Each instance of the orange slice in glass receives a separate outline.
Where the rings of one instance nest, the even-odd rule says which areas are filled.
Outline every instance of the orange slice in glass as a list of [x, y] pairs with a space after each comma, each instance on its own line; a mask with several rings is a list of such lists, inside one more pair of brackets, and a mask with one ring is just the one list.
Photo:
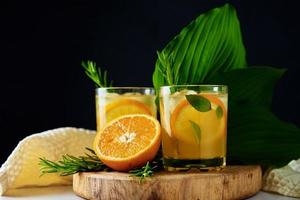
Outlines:
[[139, 101], [131, 99], [121, 99], [108, 104], [107, 103], [105, 115], [106, 114], [105, 119], [106, 117], [106, 122], [110, 122], [112, 120], [124, 115], [133, 114], [145, 114], [150, 115], [152, 114], [149, 108], [143, 103]]
[[120, 171], [127, 171], [134, 168], [142, 166], [148, 161], [152, 160], [155, 156], [160, 146], [161, 136], [161, 130], [160, 125], [156, 118], [148, 115], [134, 114], [136, 115], [128, 115], [122, 116], [110, 122], [99, 132], [97, 134], [94, 140], [94, 149], [97, 155], [103, 163], [113, 169]]
[[[185, 99], [180, 102], [175, 108], [172, 114], [170, 120], [172, 133], [175, 138], [180, 142], [192, 144], [198, 144], [202, 145], [210, 143], [215, 140], [223, 136], [224, 138], [226, 135], [226, 110], [223, 102], [219, 99], [217, 95], [209, 94], [201, 94], [201, 96], [209, 100], [211, 104], [211, 110], [205, 112], [201, 112], [197, 110]], [[200, 132], [198, 136], [195, 136], [195, 131], [196, 131]], [[195, 125], [199, 128], [196, 127], [199, 130], [195, 130]]]

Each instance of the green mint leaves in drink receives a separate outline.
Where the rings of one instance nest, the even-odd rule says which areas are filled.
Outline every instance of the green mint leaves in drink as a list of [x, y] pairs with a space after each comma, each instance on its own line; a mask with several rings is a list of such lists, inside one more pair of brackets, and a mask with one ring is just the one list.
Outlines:
[[191, 120], [188, 121], [190, 122], [192, 129], [193, 127], [193, 131], [195, 138], [195, 139], [198, 145], [199, 143], [200, 145], [201, 134], [201, 130], [198, 124], [194, 122]]
[[201, 112], [206, 112], [211, 110], [211, 105], [210, 101], [206, 98], [202, 96], [198, 95], [187, 95], [185, 96], [190, 105], [197, 110]]
[[223, 114], [223, 110], [221, 106], [218, 106], [216, 110], [216, 114], [218, 119], [222, 118]]

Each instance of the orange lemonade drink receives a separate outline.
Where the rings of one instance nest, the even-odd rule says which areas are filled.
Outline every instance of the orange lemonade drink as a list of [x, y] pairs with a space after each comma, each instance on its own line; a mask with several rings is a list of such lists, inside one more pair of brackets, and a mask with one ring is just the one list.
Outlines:
[[156, 111], [157, 109], [155, 103], [155, 92], [153, 88], [141, 87], [110, 87], [106, 88], [96, 88], [96, 111], [97, 133], [109, 122], [116, 118], [124, 115], [135, 114], [144, 114], [156, 117]]
[[184, 85], [182, 86], [169, 86], [161, 87], [160, 92], [160, 108], [162, 131], [162, 145], [164, 164], [165, 168], [169, 170], [177, 170], [194, 168], [208, 169], [224, 167], [226, 164], [226, 150], [227, 128], [227, 98], [228, 100], [227, 86], [217, 85]]

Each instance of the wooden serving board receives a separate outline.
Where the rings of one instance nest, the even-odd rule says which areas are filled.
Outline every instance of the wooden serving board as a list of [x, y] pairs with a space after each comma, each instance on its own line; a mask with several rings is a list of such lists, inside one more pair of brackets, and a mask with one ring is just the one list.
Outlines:
[[102, 199], [131, 200], [148, 200], [152, 199], [175, 200], [218, 200], [243, 199], [251, 196], [258, 192], [261, 188], [262, 176], [261, 168], [258, 166], [227, 166], [226, 168], [220, 171], [201, 172], [197, 171], [181, 172], [162, 172], [156, 173], [153, 177], [145, 179], [141, 184], [138, 178], [130, 176], [128, 173], [114, 172], [88, 172], [75, 174], [73, 178], [73, 189], [76, 194], [87, 199]]

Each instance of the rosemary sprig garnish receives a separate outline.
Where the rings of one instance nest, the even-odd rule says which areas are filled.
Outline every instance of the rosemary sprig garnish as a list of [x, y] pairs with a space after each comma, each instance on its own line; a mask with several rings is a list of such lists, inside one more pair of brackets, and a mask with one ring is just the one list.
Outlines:
[[146, 177], [150, 177], [154, 175], [154, 171], [155, 172], [159, 171], [163, 169], [162, 156], [161, 148], [156, 155], [156, 157], [151, 161], [149, 161], [142, 167], [131, 170], [128, 172], [130, 173], [134, 176], [136, 176], [140, 178], [140, 182], [142, 182]]
[[[81, 156], [77, 157], [70, 155], [66, 155], [62, 156], [62, 160], [55, 162], [48, 160], [44, 158], [40, 158], [39, 164], [41, 167], [40, 169], [42, 174], [53, 173], [59, 173], [60, 176], [66, 176], [74, 174], [78, 172], [83, 172], [102, 171], [111, 170], [106, 165], [101, 162], [92, 149], [86, 148], [91, 154], [86, 153], [85, 156]], [[149, 161], [142, 167], [129, 171], [133, 176], [140, 178], [140, 181], [143, 181], [145, 177], [151, 177], [155, 171], [162, 169], [162, 165], [161, 152], [159, 151], [155, 158], [151, 161]]]
[[152, 166], [149, 161], [143, 166], [143, 167], [128, 171], [130, 172], [128, 173], [130, 173], [134, 176], [140, 177], [140, 178], [141, 183], [146, 177], [151, 177], [153, 174], [156, 167], [157, 166]]
[[97, 87], [111, 87], [112, 85], [112, 81], [109, 83], [108, 84], [107, 72], [106, 70], [103, 72], [100, 67], [96, 67], [96, 63], [88, 60], [86, 63], [83, 60], [81, 64], [82, 66], [85, 70], [86, 75], [95, 83]]
[[48, 160], [44, 158], [40, 158], [39, 166], [40, 165], [41, 166], [40, 170], [41, 170], [42, 175], [48, 173], [58, 173], [62, 176], [66, 176], [74, 174], [78, 172], [97, 171], [102, 171], [108, 169], [108, 167], [103, 164], [98, 158], [93, 150], [89, 148], [86, 148], [91, 154], [86, 153], [85, 156], [81, 156], [77, 157], [70, 155], [66, 155], [62, 156], [62, 160], [55, 162]]
[[177, 81], [178, 77], [175, 71], [173, 71], [174, 67], [174, 55], [173, 51], [168, 57], [163, 51], [161, 52], [157, 51], [158, 59], [160, 61], [161, 65], [159, 65], [159, 70], [164, 77], [167, 82], [168, 85], [175, 85], [175, 84]]

